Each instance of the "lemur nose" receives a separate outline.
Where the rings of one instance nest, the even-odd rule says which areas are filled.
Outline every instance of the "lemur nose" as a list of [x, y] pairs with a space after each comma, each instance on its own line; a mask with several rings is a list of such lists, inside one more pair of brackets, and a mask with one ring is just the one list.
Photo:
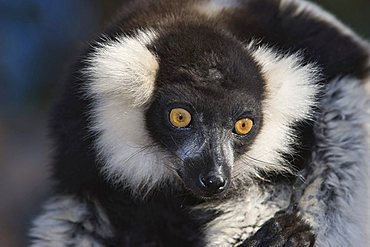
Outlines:
[[202, 189], [208, 193], [214, 194], [221, 193], [226, 187], [227, 182], [227, 178], [221, 174], [217, 173], [211, 173], [204, 176], [200, 175], [199, 180], [200, 178], [200, 183], [202, 187]]

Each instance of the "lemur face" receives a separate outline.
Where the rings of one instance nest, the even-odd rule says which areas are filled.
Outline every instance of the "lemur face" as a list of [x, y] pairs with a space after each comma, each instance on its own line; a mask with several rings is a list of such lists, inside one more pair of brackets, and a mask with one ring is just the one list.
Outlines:
[[[212, 196], [222, 192], [226, 189], [231, 181], [231, 170], [234, 164], [234, 160], [238, 158], [247, 151], [258, 131], [261, 121], [261, 115], [260, 106], [257, 101], [252, 98], [241, 101], [246, 95], [239, 92], [225, 90], [226, 95], [214, 95], [178, 85], [175, 90], [180, 90], [181, 94], [173, 92], [173, 88], [162, 89], [158, 96], [146, 112], [146, 124], [152, 139], [173, 156], [172, 167], [179, 175], [187, 188], [197, 195], [204, 197]], [[176, 98], [171, 97], [176, 94]]]
[[160, 59], [159, 69], [157, 74], [153, 100], [146, 112], [146, 126], [149, 134], [157, 144], [172, 156], [172, 167], [182, 180], [185, 186], [197, 196], [205, 198], [216, 196], [227, 190], [228, 186], [232, 182], [231, 173], [235, 161], [248, 150], [259, 130], [262, 120], [261, 104], [264, 91], [264, 83], [257, 64], [242, 45], [225, 36], [221, 36], [207, 29], [202, 30], [189, 28], [186, 32], [189, 36], [185, 37], [179, 32], [164, 36], [153, 45]]
[[260, 176], [261, 172], [289, 172], [290, 168], [284, 161], [282, 153], [292, 153], [291, 145], [294, 141], [293, 124], [308, 118], [315, 102], [316, 86], [316, 69], [310, 64], [301, 65], [299, 55], [277, 55], [273, 50], [253, 44], [241, 44], [231, 36], [207, 26], [193, 25], [186, 25], [180, 27], [157, 30], [141, 30], [130, 36], [121, 36], [98, 44], [88, 59], [84, 73], [88, 80], [86, 96], [92, 99], [91, 122], [91, 130], [96, 138], [95, 147], [97, 151], [101, 170], [111, 182], [130, 188], [133, 193], [144, 194], [154, 188], [167, 184], [183, 186], [200, 198], [215, 198], [239, 182], [252, 181]]

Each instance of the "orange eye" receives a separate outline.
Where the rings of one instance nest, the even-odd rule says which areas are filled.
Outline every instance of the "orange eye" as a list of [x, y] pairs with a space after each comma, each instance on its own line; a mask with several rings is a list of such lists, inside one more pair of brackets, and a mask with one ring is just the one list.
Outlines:
[[178, 128], [182, 128], [186, 127], [190, 124], [191, 120], [191, 114], [186, 110], [182, 108], [175, 108], [170, 111], [170, 116], [169, 116], [171, 124], [176, 127]]
[[244, 135], [248, 134], [251, 130], [253, 126], [253, 121], [251, 119], [245, 118], [237, 121], [234, 126], [235, 132], [240, 135]]

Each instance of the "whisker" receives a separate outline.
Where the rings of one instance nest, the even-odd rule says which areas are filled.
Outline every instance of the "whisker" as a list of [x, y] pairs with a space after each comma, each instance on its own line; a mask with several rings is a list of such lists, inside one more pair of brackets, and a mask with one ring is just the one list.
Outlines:
[[[251, 156], [247, 154], [244, 154], [242, 159], [239, 160], [240, 165], [234, 167], [232, 175], [232, 178], [237, 178], [241, 176], [248, 176], [257, 178], [263, 181], [272, 182], [269, 178], [269, 173], [279, 174], [285, 176], [289, 174], [299, 176], [295, 167], [288, 167], [281, 164], [276, 164], [259, 159]], [[267, 176], [262, 175], [266, 174]], [[248, 168], [244, 167], [247, 166]]]
[[276, 166], [276, 164], [275, 164], [261, 160], [257, 158], [255, 158], [247, 154], [245, 154], [242, 156], [253, 161], [254, 162], [255, 162], [266, 165], [272, 166]]
[[140, 147], [138, 151], [137, 149], [137, 151], [133, 153], [123, 161], [123, 165], [124, 164], [128, 162], [133, 158], [139, 154], [143, 152], [149, 148], [153, 147], [155, 145], [145, 145], [147, 146]]
[[177, 149], [179, 149], [179, 147], [172, 135], [170, 135], [171, 138]]

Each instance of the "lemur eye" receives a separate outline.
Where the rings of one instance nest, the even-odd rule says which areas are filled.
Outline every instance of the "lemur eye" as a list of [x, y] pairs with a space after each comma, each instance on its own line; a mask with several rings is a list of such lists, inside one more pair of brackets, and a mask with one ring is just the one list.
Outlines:
[[191, 114], [186, 110], [182, 108], [173, 108], [170, 112], [170, 116], [169, 116], [171, 124], [176, 127], [178, 128], [182, 128], [186, 127], [190, 124], [191, 120]]
[[240, 135], [244, 135], [248, 134], [251, 130], [253, 126], [253, 122], [252, 120], [248, 118], [244, 118], [237, 121], [234, 126], [235, 133]]

